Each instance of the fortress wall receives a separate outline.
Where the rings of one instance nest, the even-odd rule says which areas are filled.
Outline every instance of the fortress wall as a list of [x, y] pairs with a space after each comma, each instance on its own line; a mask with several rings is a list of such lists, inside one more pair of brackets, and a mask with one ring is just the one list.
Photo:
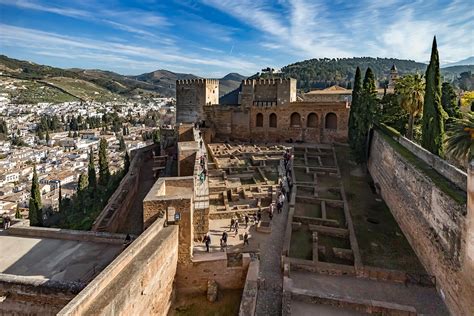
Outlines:
[[9, 235], [29, 237], [73, 240], [89, 242], [94, 242], [116, 244], [123, 244], [126, 236], [125, 234], [117, 234], [104, 232], [86, 231], [71, 230], [54, 228], [35, 227], [27, 226], [28, 222], [23, 222], [13, 225], [8, 231]]
[[129, 217], [128, 214], [133, 208], [132, 206], [138, 191], [138, 187], [141, 181], [140, 176], [140, 172], [146, 160], [152, 159], [153, 151], [161, 146], [153, 144], [131, 152], [132, 161], [128, 173], [124, 176], [115, 192], [109, 199], [108, 203], [93, 223], [91, 231], [104, 231], [114, 233], [119, 231], [120, 227], [124, 226], [126, 221]]
[[436, 276], [437, 287], [447, 304], [451, 312], [455, 315], [472, 315], [474, 311], [474, 277], [472, 273], [472, 261], [465, 261], [465, 257], [473, 257], [467, 251], [472, 251], [472, 238], [467, 240], [466, 212], [466, 205], [461, 204], [445, 193], [423, 172], [414, 166], [395, 149], [394, 144], [388, 141], [390, 136], [375, 129], [371, 142], [368, 166], [371, 175], [382, 196], [417, 255], [429, 274]]
[[0, 315], [54, 315], [58, 312], [75, 297], [75, 295], [86, 285], [76, 282], [62, 282], [39, 279], [28, 277], [5, 274], [0, 274], [0, 297], [5, 296], [4, 300], [0, 302]]
[[173, 297], [173, 282], [176, 271], [178, 256], [178, 226], [174, 225], [163, 227], [164, 220], [157, 220], [129, 246], [81, 292], [65, 307], [57, 315], [166, 315]]

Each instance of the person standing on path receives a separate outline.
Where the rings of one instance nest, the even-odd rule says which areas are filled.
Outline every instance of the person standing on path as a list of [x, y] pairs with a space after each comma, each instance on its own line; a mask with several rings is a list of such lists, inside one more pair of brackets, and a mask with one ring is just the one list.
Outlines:
[[243, 238], [244, 238], [244, 246], [247, 245], [249, 245], [248, 234], [246, 231]]
[[210, 247], [211, 239], [209, 234], [208, 232], [204, 238], [204, 240], [206, 247], [206, 252], [210, 252]]
[[230, 231], [232, 231], [233, 228], [234, 230], [235, 220], [233, 216], [231, 219], [229, 230]]
[[238, 219], [236, 219], [235, 224], [235, 236], [237, 236], [238, 235], [239, 223]]

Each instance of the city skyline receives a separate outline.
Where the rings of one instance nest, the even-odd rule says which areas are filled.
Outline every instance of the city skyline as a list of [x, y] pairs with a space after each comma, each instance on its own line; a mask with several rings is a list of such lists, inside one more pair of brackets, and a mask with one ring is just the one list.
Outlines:
[[0, 0], [2, 16], [0, 40], [2, 53], [12, 57], [65, 68], [99, 68], [125, 74], [136, 74], [161, 69], [213, 77], [218, 77], [237, 70], [245, 75], [251, 75], [267, 65], [278, 67], [305, 59], [326, 57], [333, 58], [369, 56], [408, 59], [424, 62], [428, 61], [432, 35], [437, 35], [442, 64], [458, 61], [474, 55], [472, 40], [474, 14], [469, 2], [455, 1], [418, 2], [396, 1], [364, 1], [357, 4], [348, 4], [342, 1], [265, 1], [170, 1], [164, 4], [153, 1], [127, 2], [109, 2], [105, 5], [97, 1], [65, 4], [57, 1], [16, 1]]

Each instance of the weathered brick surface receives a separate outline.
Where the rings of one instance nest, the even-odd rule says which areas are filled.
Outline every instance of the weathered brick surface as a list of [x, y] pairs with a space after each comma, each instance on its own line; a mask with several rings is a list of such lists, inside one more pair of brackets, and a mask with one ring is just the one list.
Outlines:
[[436, 276], [437, 286], [451, 311], [454, 315], [472, 315], [474, 311], [474, 275], [468, 272], [473, 268], [468, 266], [463, 258], [470, 255], [465, 251], [472, 251], [472, 247], [467, 247], [472, 241], [466, 241], [466, 217], [465, 213], [466, 205], [460, 205], [442, 191], [422, 172], [408, 162], [381, 137], [377, 130], [372, 139], [369, 163], [369, 170], [376, 185], [380, 187], [381, 194], [404, 233], [413, 248], [429, 274]]

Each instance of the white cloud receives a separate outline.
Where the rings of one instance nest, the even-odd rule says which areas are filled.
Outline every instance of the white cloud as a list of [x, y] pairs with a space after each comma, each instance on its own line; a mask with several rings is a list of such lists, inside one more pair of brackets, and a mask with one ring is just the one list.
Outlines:
[[[103, 67], [117, 67], [116, 63], [127, 63], [143, 69], [147, 66], [162, 64], [172, 65], [172, 69], [186, 66], [200, 66], [202, 70], [211, 67], [232, 71], [232, 70], [239, 69], [247, 73], [251, 73], [259, 67], [252, 62], [241, 58], [226, 56], [213, 56], [203, 57], [198, 55], [182, 53], [176, 48], [154, 48], [142, 46], [135, 46], [118, 42], [102, 41], [80, 37], [65, 36], [56, 33], [46, 32], [31, 29], [12, 26], [4, 24], [0, 24], [0, 42], [6, 47], [20, 47], [27, 48], [32, 51], [38, 52], [42, 55], [47, 55], [52, 56], [57, 55], [60, 57], [67, 54], [73, 58], [82, 58], [91, 59], [97, 62], [103, 62]], [[146, 71], [150, 71], [149, 67]]]

